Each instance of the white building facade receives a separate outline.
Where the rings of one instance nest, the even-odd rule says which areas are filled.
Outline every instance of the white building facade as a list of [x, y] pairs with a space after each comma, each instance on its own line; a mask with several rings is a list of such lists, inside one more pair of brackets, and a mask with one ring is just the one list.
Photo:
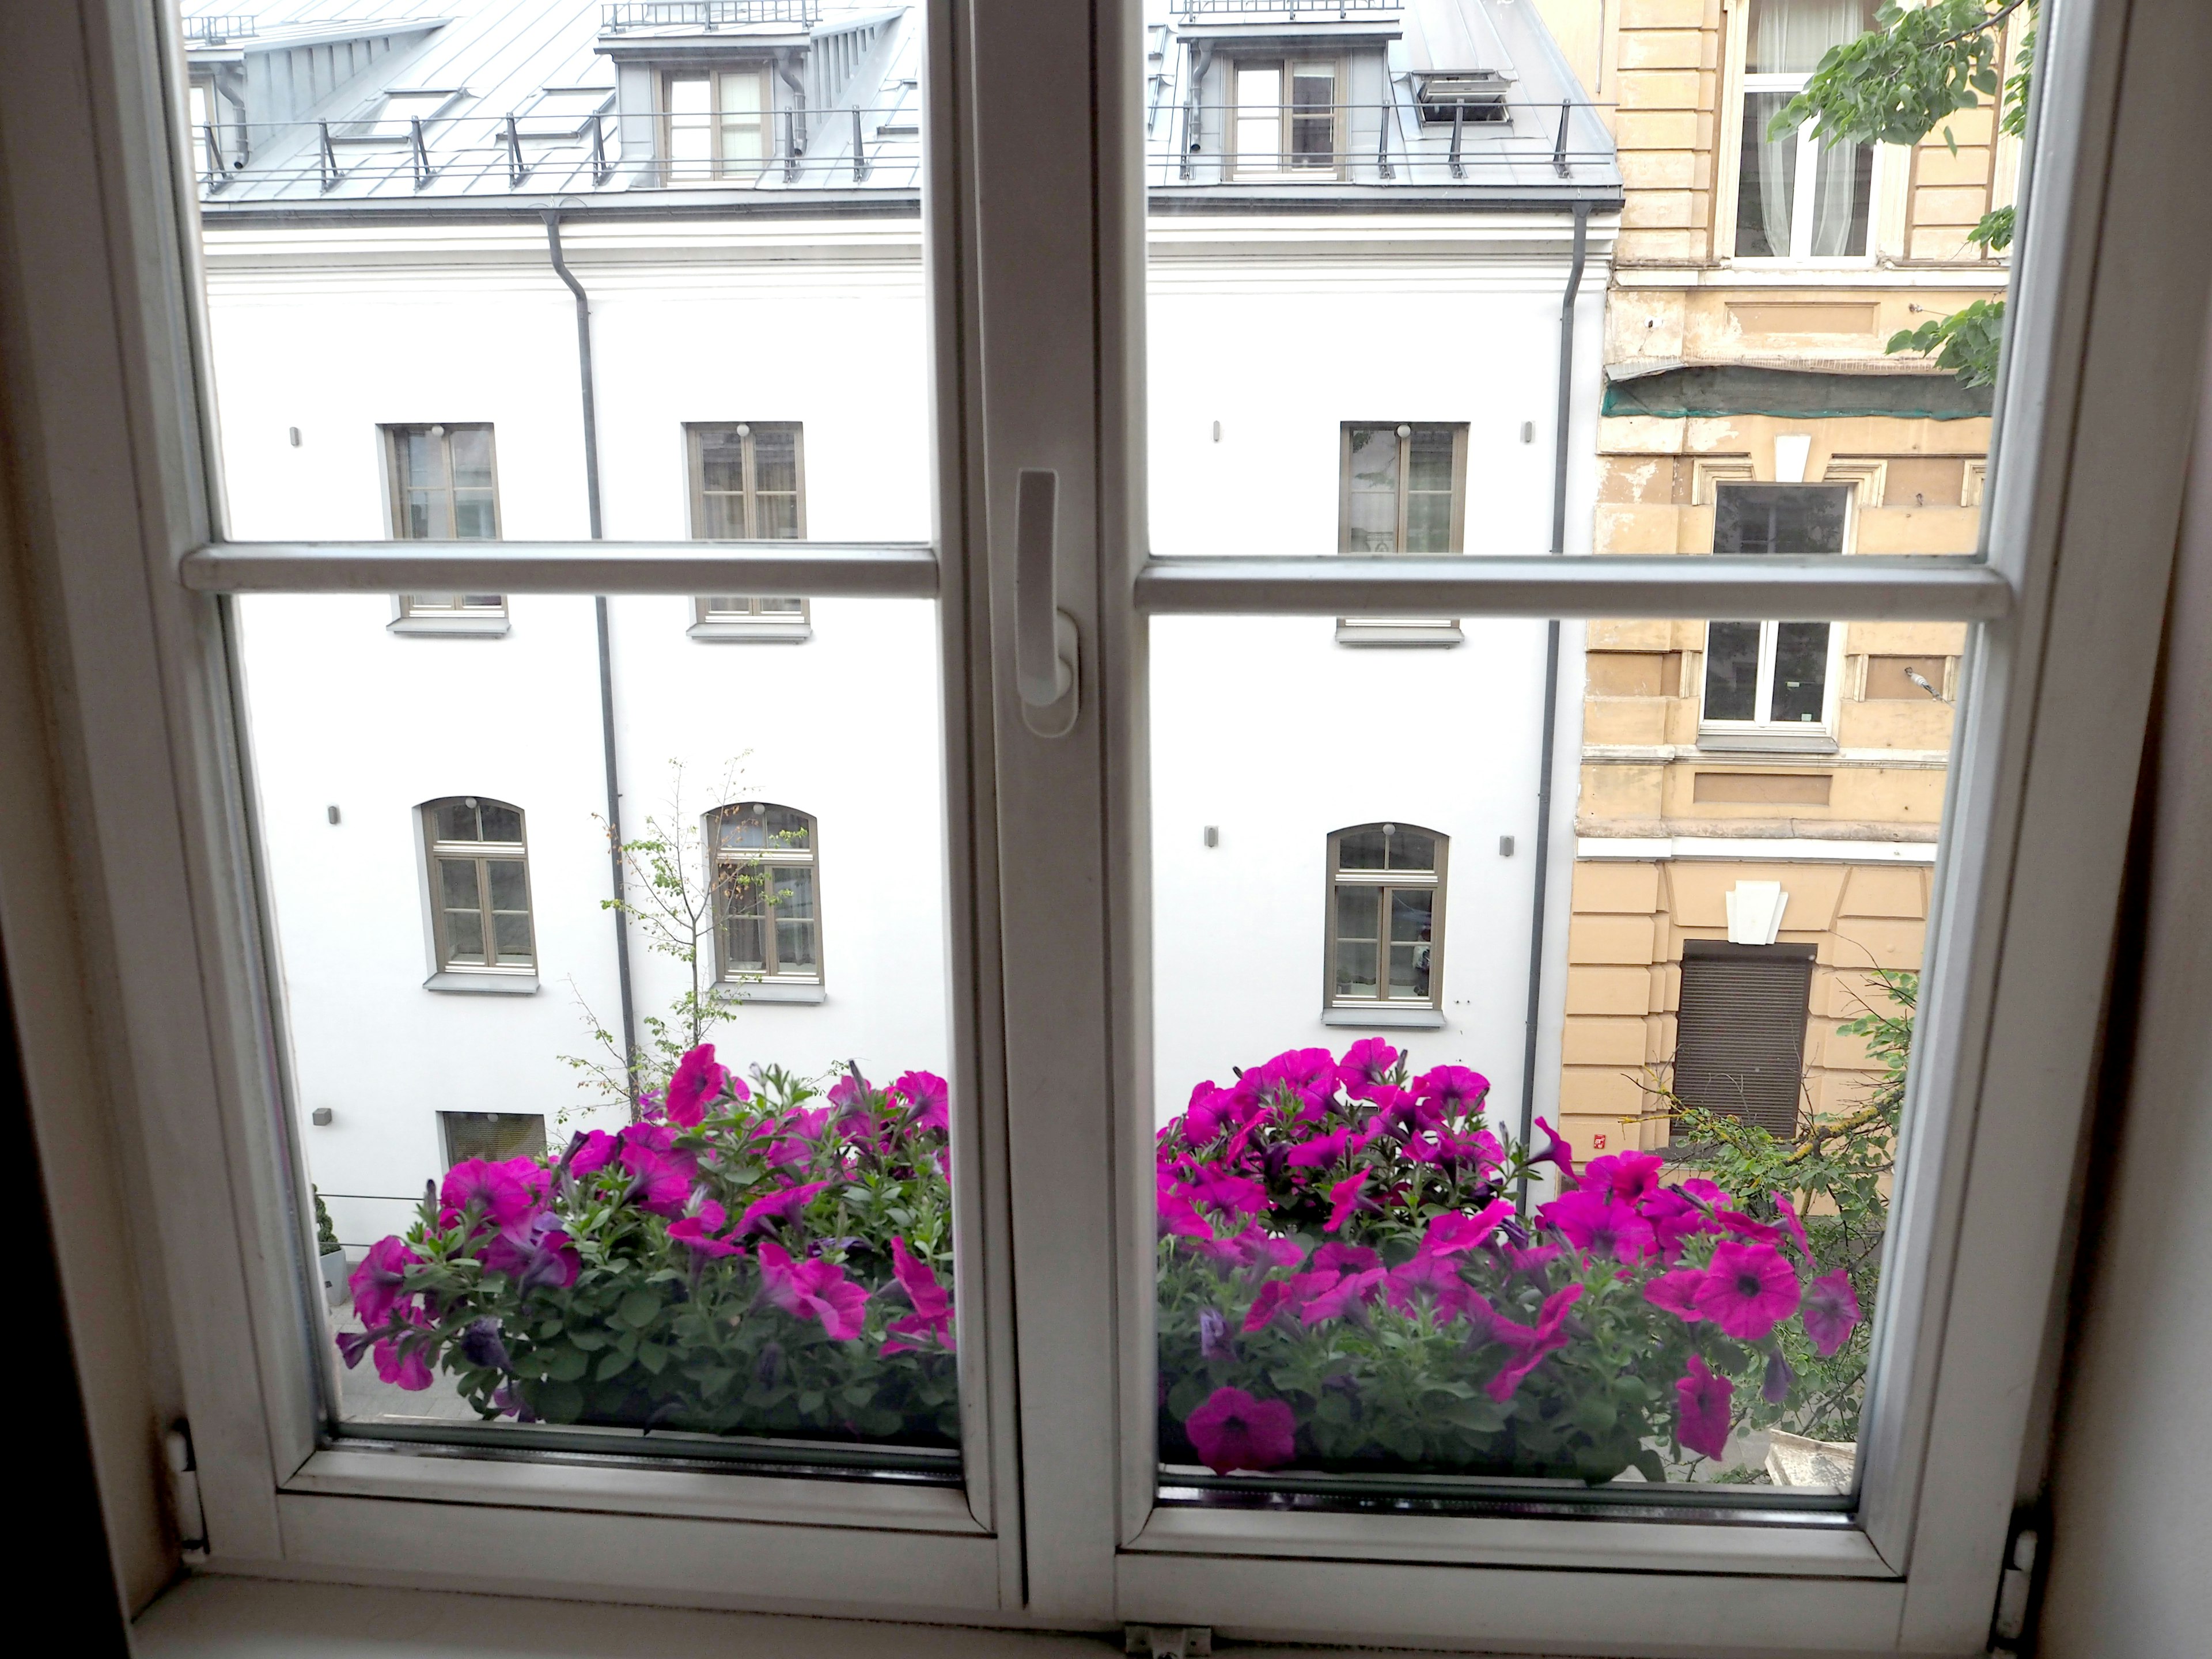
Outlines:
[[[621, 541], [744, 536], [923, 542], [931, 536], [930, 384], [921, 240], [916, 13], [787, 0], [427, 9], [394, 0], [389, 15], [325, 26], [302, 4], [194, 37], [208, 284], [231, 536], [340, 542], [489, 528], [503, 539], [582, 539], [592, 529], [575, 300], [550, 263], [545, 210], [588, 301], [600, 533]], [[605, 823], [612, 805], [629, 840], [667, 825], [703, 881], [720, 824], [750, 884], [701, 952], [738, 1006], [712, 1035], [725, 1060], [805, 1072], [945, 1070], [948, 1034], [942, 720], [931, 600], [615, 596], [533, 595], [246, 597], [233, 611], [299, 1130], [344, 1243], [400, 1227], [425, 1182], [469, 1151], [620, 1119], [564, 1058], [596, 1053], [586, 1010], [618, 1032], [624, 999]], [[1588, 551], [1600, 320], [1620, 182], [1609, 145], [1531, 8], [1501, 0], [1257, 8], [1189, 1], [1151, 9], [1151, 546], [1158, 554]], [[1378, 1036], [1487, 1073], [1504, 1124], [1556, 1098], [1559, 974], [1531, 1011], [1530, 962], [1562, 962], [1572, 795], [1538, 809], [1547, 759], [1572, 790], [1581, 700], [1577, 629], [1566, 626], [1554, 669], [1543, 622], [1174, 617], [1152, 626], [1155, 1111], [1179, 1110], [1193, 1084], [1280, 1050]], [[633, 1038], [690, 983], [632, 924], [626, 939]], [[1547, 744], [1547, 674], [1565, 686]]]

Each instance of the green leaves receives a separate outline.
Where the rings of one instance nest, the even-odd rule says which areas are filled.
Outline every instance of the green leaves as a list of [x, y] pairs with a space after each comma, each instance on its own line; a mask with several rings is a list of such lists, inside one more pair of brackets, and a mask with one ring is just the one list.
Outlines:
[[[1844, 142], [1916, 145], [1954, 113], [2000, 95], [2003, 22], [2024, 0], [1932, 0], [1909, 11], [1888, 3], [1877, 9], [1874, 29], [1827, 52], [1806, 85], [1770, 122], [1766, 137], [1775, 140], [1800, 127], [1811, 126], [1826, 145]], [[2014, 77], [2021, 83], [2015, 102], [2025, 101], [2027, 70]], [[1955, 151], [1955, 141], [1947, 127], [1943, 136]]]
[[1947, 316], [1931, 320], [1915, 330], [1898, 331], [1886, 344], [1886, 353], [1910, 352], [1934, 356], [1938, 367], [1954, 371], [1961, 384], [1972, 387], [1994, 385], [1999, 368], [2005, 303], [2002, 299], [1981, 299], [1971, 302]]

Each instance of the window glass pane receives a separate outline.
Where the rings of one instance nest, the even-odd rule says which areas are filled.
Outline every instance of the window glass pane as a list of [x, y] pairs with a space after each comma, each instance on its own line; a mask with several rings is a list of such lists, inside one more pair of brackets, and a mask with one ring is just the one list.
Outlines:
[[1845, 142], [1821, 147], [1814, 164], [1814, 219], [1810, 258], [1859, 257], [1866, 252], [1874, 152], [1872, 145]]
[[1334, 66], [1304, 64], [1295, 67], [1291, 80], [1291, 165], [1297, 167], [1333, 169], [1335, 166], [1335, 78]]
[[489, 428], [479, 426], [465, 426], [450, 428], [453, 480], [456, 488], [489, 488], [493, 482], [491, 433]]
[[1747, 622], [1716, 622], [1708, 626], [1706, 644], [1703, 718], [1708, 720], [1751, 720], [1758, 716], [1758, 674], [1761, 641], [1761, 623]]
[[1282, 79], [1279, 67], [1238, 68], [1236, 72], [1236, 153], [1240, 171], [1267, 171], [1282, 165], [1281, 122]]
[[[340, 1434], [432, 1422], [495, 1437], [581, 1424], [620, 1433], [576, 1443], [632, 1455], [714, 1455], [727, 1440], [775, 1440], [785, 1460], [835, 1441], [946, 1483], [960, 1479], [945, 1124], [933, 1105], [949, 1071], [948, 957], [935, 606], [933, 601], [816, 599], [823, 636], [804, 653], [691, 650], [684, 640], [695, 605], [683, 596], [611, 596], [607, 614], [639, 1077], [627, 1078], [622, 1027], [594, 606], [589, 596], [518, 595], [514, 632], [495, 649], [392, 635], [386, 600], [376, 595], [243, 595], [235, 605], [261, 862], [287, 980], [285, 1032], [301, 1145], [350, 1261], [454, 1252], [477, 1264], [465, 1295], [404, 1291], [398, 1320], [374, 1269], [327, 1315], [331, 1392]], [[745, 1096], [718, 1088], [696, 1129], [671, 1115], [671, 1081], [694, 1019]], [[667, 1363], [599, 1376], [624, 1296]], [[726, 822], [761, 860], [750, 888], [713, 893], [714, 834]], [[825, 1108], [856, 1061], [869, 1128], [830, 1129]], [[862, 1135], [895, 1148], [855, 1197], [842, 1180]], [[466, 1113], [445, 1120], [457, 1099], [542, 1121], [542, 1142]], [[480, 847], [527, 845], [527, 857], [423, 854], [431, 836]], [[497, 782], [501, 797], [444, 794], [456, 777]], [[551, 1178], [580, 1134], [582, 1180]], [[838, 851], [825, 894], [817, 819]], [[894, 1235], [928, 1273], [895, 1273]], [[759, 1133], [770, 1115], [812, 1127], [793, 1135]], [[800, 801], [763, 799], [751, 780], [791, 787]], [[835, 992], [812, 1003], [788, 1000], [793, 981]], [[679, 1324], [687, 1310], [711, 1315], [708, 1336]], [[480, 1319], [501, 1347], [462, 1337]]]
[[1771, 140], [1767, 136], [1770, 122], [1790, 100], [1790, 93], [1753, 92], [1746, 94], [1742, 121], [1735, 254], [1742, 258], [1787, 258], [1791, 256], [1799, 133], [1793, 131]]
[[[1556, 1480], [1561, 1493], [1721, 1482], [1753, 1504], [1812, 1449], [1842, 1469], [1854, 1459], [1944, 787], [1966, 629], [1959, 624], [1628, 619], [1569, 625], [1559, 695], [1582, 697], [1581, 785], [1554, 803], [1539, 992], [1565, 1012], [1523, 1073], [1547, 635], [1541, 619], [1465, 619], [1465, 647], [1388, 658], [1393, 719], [1375, 718], [1376, 655], [1339, 647], [1328, 618], [1152, 617], [1150, 629], [1153, 1115], [1159, 1130], [1158, 1430], [1163, 1503], [1282, 1506], [1292, 1493], [1504, 1492], [1472, 1482]], [[1778, 548], [1814, 539], [1797, 495], [1770, 503], [1755, 539]], [[1771, 711], [1752, 708], [1763, 633], [1777, 690]], [[1747, 734], [1699, 731], [1729, 695]], [[1235, 939], [1238, 995], [1221, 995], [1221, 939]], [[1908, 657], [1933, 696], [1887, 665]]]
[[771, 598], [762, 598], [757, 603], [760, 611], [765, 615], [792, 616], [804, 616], [806, 604], [802, 599]]
[[1771, 717], [1777, 722], [1817, 723], [1825, 717], [1825, 694], [1829, 658], [1830, 625], [1814, 623], [1780, 623], [1774, 625], [1777, 636]]
[[1723, 483], [1716, 489], [1714, 549], [1717, 554], [1828, 554], [1843, 552], [1851, 491], [1844, 486]]
[[426, 431], [409, 431], [398, 436], [405, 469], [405, 482], [411, 489], [442, 488], [447, 484], [447, 453], [442, 439]]
[[756, 497], [756, 535], [763, 539], [793, 538], [799, 535], [798, 499], [795, 495], [774, 494], [764, 491]]
[[1871, 27], [1876, 7], [1874, 0], [1750, 0], [1747, 20], [1746, 73], [1806, 75], [1814, 71], [1830, 48], [1847, 43]]
[[545, 1120], [542, 1115], [447, 1112], [441, 1114], [446, 1146], [446, 1162], [448, 1167], [472, 1158], [491, 1161], [542, 1156], [547, 1146]]
[[1399, 441], [1395, 427], [1355, 428], [1350, 429], [1346, 489], [1348, 520], [1346, 551], [1359, 553], [1397, 552]]

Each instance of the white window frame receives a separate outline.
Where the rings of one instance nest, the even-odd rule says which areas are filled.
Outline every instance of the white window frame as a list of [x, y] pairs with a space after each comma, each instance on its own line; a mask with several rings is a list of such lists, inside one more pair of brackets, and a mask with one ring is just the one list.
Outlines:
[[[505, 636], [511, 622], [504, 593], [404, 592], [394, 595], [394, 615], [388, 629], [394, 634], [493, 638]], [[387, 519], [393, 539], [412, 540], [401, 444], [410, 434], [422, 431], [438, 439], [445, 450], [446, 490], [449, 496], [457, 487], [453, 483], [452, 431], [456, 426], [483, 428], [492, 459], [491, 507], [494, 539], [499, 538], [503, 522], [499, 496], [496, 429], [493, 422], [387, 422], [378, 428], [384, 469]]]
[[1810, 73], [1751, 73], [1747, 68], [1749, 8], [1745, 0], [1736, 0], [1727, 9], [1733, 18], [1727, 48], [1728, 79], [1732, 84], [1719, 134], [1725, 189], [1717, 193], [1723, 215], [1715, 221], [1716, 251], [1729, 264], [1750, 269], [1855, 269], [1873, 267], [1880, 251], [1882, 202], [1894, 146], [1871, 143], [1866, 246], [1860, 254], [1815, 257], [1810, 252], [1817, 159], [1821, 147], [1817, 135], [1804, 128], [1798, 129], [1790, 252], [1780, 256], [1738, 255], [1735, 251], [1741, 198], [1742, 145], [1749, 96], [1764, 92], [1795, 95], [1804, 89]]
[[[1032, 1626], [1200, 1624], [1254, 1638], [1635, 1651], [1661, 1642], [1773, 1651], [1978, 1652], [1986, 1643], [2060, 1256], [2069, 1164], [2097, 1051], [2097, 964], [2111, 937], [2174, 535], [2197, 357], [2212, 223], [2170, 180], [2191, 165], [2208, 20], [2183, 0], [2048, 0], [2035, 198], [2010, 324], [2015, 383], [2002, 401], [1983, 557], [1775, 558], [1141, 559], [1142, 44], [1136, 9], [1006, 9], [979, 35], [957, 0], [930, 8], [931, 269], [942, 503], [937, 544], [762, 551], [647, 544], [240, 544], [224, 537], [194, 307], [188, 144], [151, 92], [179, 54], [131, 0], [76, 0], [25, 25], [0, 68], [0, 161], [21, 180], [34, 132], [44, 167], [20, 292], [21, 464], [41, 469], [25, 544], [55, 628], [105, 646], [58, 689], [67, 803], [89, 830], [67, 872], [103, 902], [24, 924], [92, 955], [114, 990], [113, 1066], [72, 1084], [64, 1038], [24, 1023], [35, 1121], [82, 1103], [115, 1116], [159, 1239], [149, 1293], [191, 1429], [212, 1570]], [[1900, 1180], [1856, 1514], [1745, 1526], [1740, 1513], [1695, 1519], [1376, 1516], [1158, 1508], [1152, 1456], [1143, 623], [1149, 614], [1348, 613], [1489, 616], [1926, 617], [1979, 623], [1968, 651]], [[964, 1491], [322, 1448], [299, 1316], [315, 1280], [265, 994], [222, 645], [229, 593], [485, 587], [525, 592], [936, 593], [943, 605], [947, 719], [978, 740], [947, 745], [957, 1022], [955, 1162], [966, 1475]], [[1035, 465], [1059, 471], [1058, 598], [1079, 653], [1074, 720], [1024, 717], [1012, 669], [1014, 478]], [[45, 853], [9, 842], [9, 884]]]
[[[802, 422], [686, 422], [683, 427], [688, 520], [693, 538], [708, 539], [705, 504], [703, 435], [710, 428], [732, 425], [740, 437], [743, 470], [742, 512], [745, 539], [774, 539], [759, 536], [755, 443], [757, 429], [788, 430], [793, 437], [795, 480], [795, 538], [804, 539], [807, 535], [805, 438]], [[805, 598], [752, 595], [696, 595], [690, 637], [704, 641], [803, 643], [812, 638], [811, 602]], [[767, 609], [770, 603], [795, 608]]]

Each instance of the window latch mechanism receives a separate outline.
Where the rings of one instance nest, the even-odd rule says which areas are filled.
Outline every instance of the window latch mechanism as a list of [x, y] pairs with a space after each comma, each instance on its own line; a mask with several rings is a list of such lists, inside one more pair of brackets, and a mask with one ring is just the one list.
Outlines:
[[204, 1561], [208, 1553], [207, 1534], [189, 1423], [179, 1418], [164, 1436], [164, 1454], [168, 1470], [172, 1505], [180, 1549], [187, 1562]]
[[1061, 738], [1073, 729], [1078, 715], [1079, 645], [1075, 620], [1056, 605], [1056, 517], [1057, 472], [1049, 469], [1021, 469], [1018, 479], [1016, 562], [1014, 574], [1016, 675], [1024, 725], [1039, 738]]
[[2016, 1524], [2011, 1535], [2005, 1564], [2000, 1577], [1996, 1605], [1992, 1626], [1992, 1652], [2009, 1655], [2017, 1652], [2025, 1637], [2037, 1582], [2040, 1534], [2033, 1526]]

